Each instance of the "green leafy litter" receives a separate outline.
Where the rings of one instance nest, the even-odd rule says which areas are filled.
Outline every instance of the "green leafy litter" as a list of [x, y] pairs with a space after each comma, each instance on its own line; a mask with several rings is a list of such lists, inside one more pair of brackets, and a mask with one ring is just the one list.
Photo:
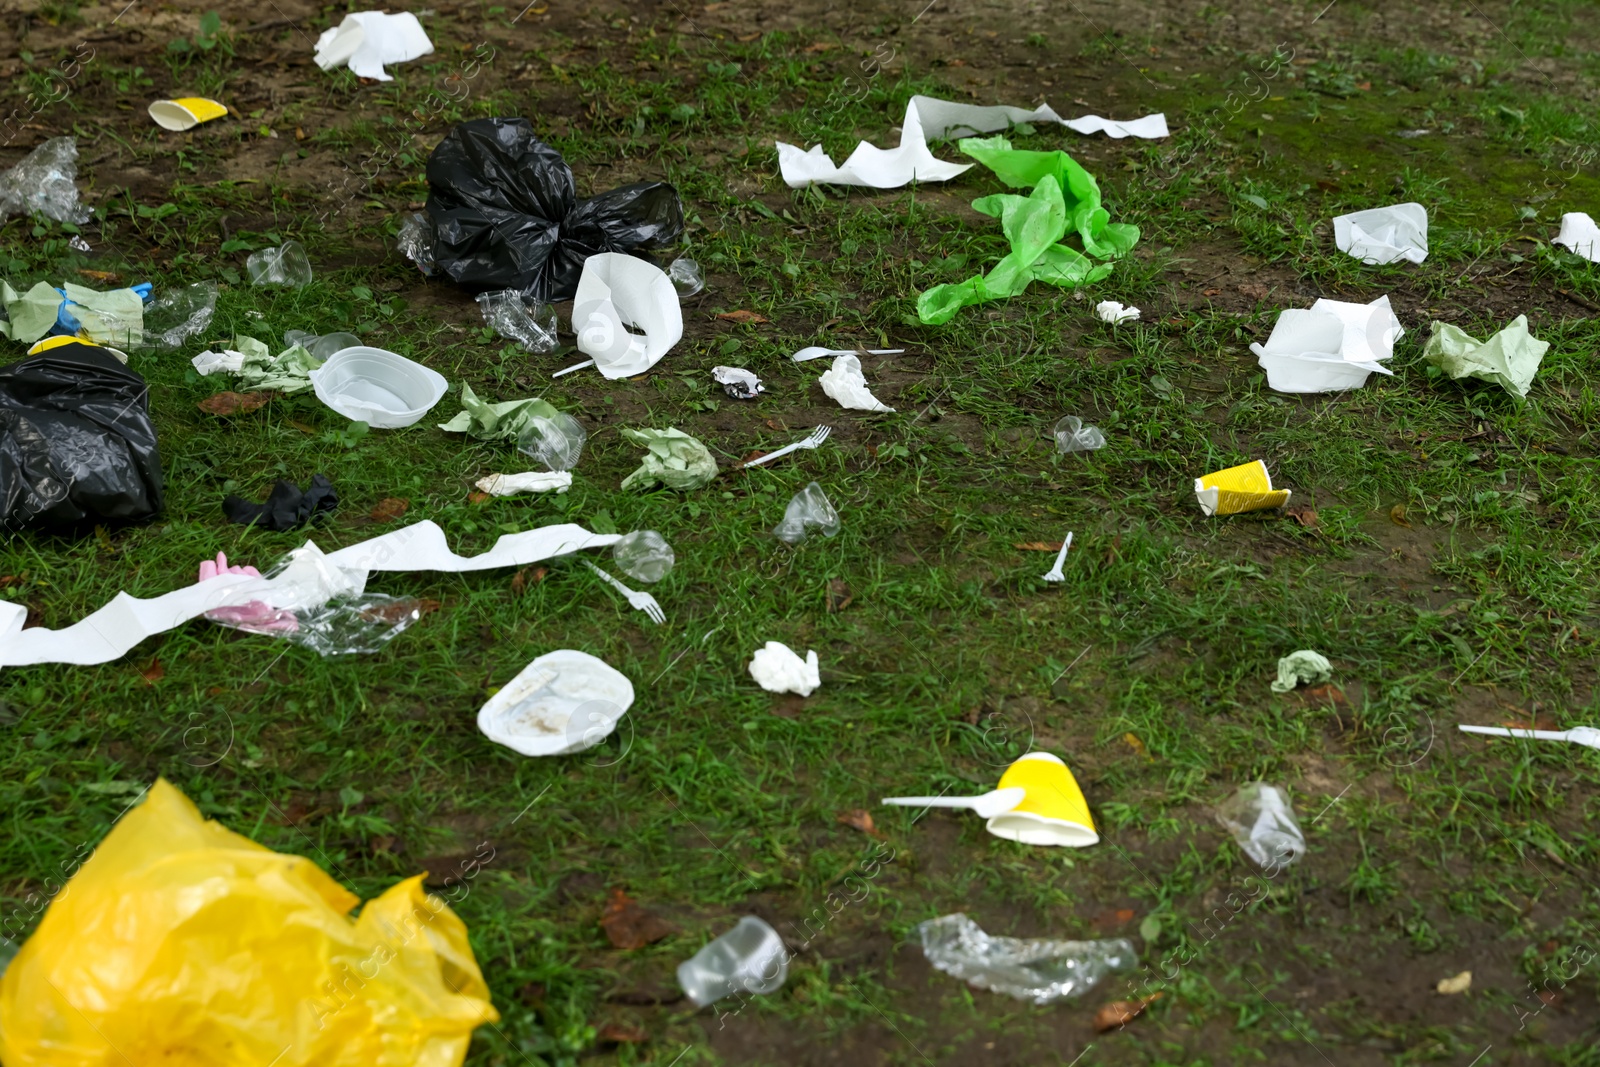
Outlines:
[[1471, 377], [1499, 384], [1508, 392], [1520, 398], [1525, 398], [1549, 344], [1530, 336], [1526, 314], [1520, 316], [1486, 341], [1480, 342], [1454, 325], [1436, 322], [1423, 354], [1427, 362], [1455, 379]]
[[269, 354], [268, 345], [249, 336], [236, 336], [231, 343], [232, 349], [244, 355], [237, 377], [246, 391], [272, 390], [291, 394], [312, 388], [310, 373], [321, 366], [322, 361], [299, 344], [292, 345], [275, 356]]
[[[931, 325], [947, 323], [963, 307], [1015, 296], [1036, 280], [1066, 288], [1101, 280], [1113, 270], [1109, 261], [1127, 254], [1135, 246], [1140, 233], [1135, 225], [1110, 222], [1095, 178], [1063, 151], [1040, 152], [1013, 149], [1006, 137], [967, 138], [958, 143], [961, 151], [989, 168], [1010, 187], [1032, 188], [1031, 195], [995, 194], [972, 201], [973, 209], [999, 219], [1012, 250], [984, 275], [977, 275], [960, 283], [935, 286], [920, 295], [917, 306], [920, 322]], [[1084, 253], [1060, 243], [1071, 232], [1081, 237]]]
[[534, 418], [554, 419], [560, 414], [555, 407], [542, 399], [534, 398], [493, 403], [479, 399], [469, 385], [463, 382], [461, 400], [464, 410], [438, 428], [447, 432], [464, 432], [473, 437], [485, 440], [518, 440]]
[[623, 429], [620, 434], [630, 440], [647, 447], [648, 451], [640, 467], [621, 482], [621, 489], [648, 488], [658, 484], [677, 490], [701, 489], [718, 474], [717, 464], [705, 445], [674, 427], [663, 430], [647, 429]]

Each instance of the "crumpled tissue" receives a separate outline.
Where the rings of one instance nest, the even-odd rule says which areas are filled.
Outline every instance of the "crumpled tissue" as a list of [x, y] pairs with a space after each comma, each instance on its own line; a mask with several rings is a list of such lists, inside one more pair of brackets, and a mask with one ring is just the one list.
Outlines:
[[1141, 312], [1137, 307], [1127, 306], [1115, 301], [1102, 301], [1096, 305], [1095, 312], [1102, 321], [1113, 324], [1119, 324], [1123, 322], [1140, 320]]
[[316, 41], [314, 60], [324, 72], [344, 63], [359, 77], [389, 82], [393, 78], [383, 70], [385, 65], [406, 62], [434, 52], [434, 47], [415, 14], [408, 12], [389, 14], [377, 10], [347, 14], [339, 26], [326, 29]]
[[874, 412], [894, 412], [894, 408], [885, 405], [872, 394], [866, 383], [859, 358], [853, 354], [836, 356], [830, 369], [822, 374], [819, 380], [825, 394], [840, 404], [842, 408]]
[[808, 696], [821, 685], [818, 655], [810, 649], [804, 659], [782, 642], [768, 641], [764, 647], [754, 653], [748, 669], [751, 676], [764, 690], [776, 693], [794, 693], [803, 697]]
[[1369, 265], [1384, 265], [1403, 259], [1415, 264], [1423, 263], [1428, 253], [1428, 219], [1425, 207], [1419, 203], [1410, 202], [1339, 216], [1333, 219], [1336, 247]]
[[1565, 213], [1562, 218], [1560, 233], [1553, 242], [1564, 246], [1574, 253], [1593, 262], [1600, 262], [1600, 228], [1592, 217], [1586, 213]]
[[528, 472], [512, 474], [495, 473], [478, 480], [475, 484], [479, 490], [494, 496], [508, 496], [523, 492], [543, 492], [553, 490], [558, 493], [566, 493], [571, 486], [573, 477], [570, 471], [553, 471], [549, 472]]
[[1427, 362], [1445, 372], [1453, 379], [1472, 377], [1496, 383], [1514, 395], [1525, 398], [1549, 344], [1530, 336], [1526, 315], [1519, 315], [1514, 321], [1482, 343], [1453, 325], [1437, 322], [1422, 354]]
[[1271, 685], [1272, 692], [1285, 693], [1293, 690], [1300, 684], [1319, 684], [1329, 681], [1332, 676], [1332, 665], [1326, 657], [1314, 650], [1300, 650], [1278, 660], [1278, 677]]

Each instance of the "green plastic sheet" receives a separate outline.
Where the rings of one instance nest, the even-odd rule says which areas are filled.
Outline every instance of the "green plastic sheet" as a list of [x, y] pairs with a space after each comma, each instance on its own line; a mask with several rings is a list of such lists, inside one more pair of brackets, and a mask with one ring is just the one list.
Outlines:
[[25, 293], [19, 294], [8, 284], [0, 281], [0, 303], [4, 303], [9, 321], [0, 321], [0, 334], [28, 345], [46, 336], [57, 324], [60, 307], [67, 302], [69, 312], [79, 321], [80, 335], [98, 344], [127, 346], [138, 345], [143, 335], [143, 300], [135, 290], [125, 288], [101, 292], [69, 282], [63, 283], [62, 292], [45, 282], [39, 282]]
[[1507, 326], [1482, 343], [1453, 325], [1437, 322], [1423, 352], [1426, 361], [1456, 379], [1471, 377], [1496, 383], [1519, 398], [1525, 398], [1549, 344], [1530, 336], [1526, 315], [1520, 315]]
[[1314, 650], [1300, 650], [1278, 660], [1278, 677], [1271, 685], [1272, 692], [1285, 693], [1293, 690], [1300, 684], [1321, 684], [1332, 679], [1332, 665], [1326, 657]]
[[649, 449], [642, 464], [621, 483], [621, 489], [648, 488], [658, 484], [677, 490], [690, 490], [704, 487], [717, 475], [718, 469], [714, 458], [701, 442], [674, 427], [663, 430], [647, 429], [622, 429], [622, 436]]
[[519, 440], [533, 418], [555, 419], [560, 413], [554, 406], [538, 398], [533, 398], [500, 402], [487, 402], [479, 399], [468, 384], [462, 383], [461, 401], [464, 410], [447, 422], [438, 426], [442, 430], [448, 432], [466, 433], [475, 438], [486, 440]]

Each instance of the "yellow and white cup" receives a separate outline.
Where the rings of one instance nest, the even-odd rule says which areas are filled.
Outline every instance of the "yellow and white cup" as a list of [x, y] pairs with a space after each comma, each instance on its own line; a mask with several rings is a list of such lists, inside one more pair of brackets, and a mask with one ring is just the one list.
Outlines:
[[1012, 810], [989, 818], [986, 827], [989, 833], [1002, 838], [1035, 845], [1074, 847], [1087, 847], [1100, 841], [1081, 789], [1062, 760], [1048, 753], [1032, 752], [1013, 762], [1001, 777], [998, 788], [1024, 787], [1024, 799]]
[[176, 132], [187, 131], [200, 124], [226, 115], [228, 111], [226, 106], [217, 101], [206, 98], [182, 98], [174, 100], [158, 100], [149, 105], [148, 111], [153, 120], [164, 129]]
[[1209, 474], [1195, 480], [1195, 496], [1206, 516], [1233, 514], [1282, 507], [1290, 500], [1291, 490], [1274, 489], [1264, 461], [1257, 460], [1252, 462]]

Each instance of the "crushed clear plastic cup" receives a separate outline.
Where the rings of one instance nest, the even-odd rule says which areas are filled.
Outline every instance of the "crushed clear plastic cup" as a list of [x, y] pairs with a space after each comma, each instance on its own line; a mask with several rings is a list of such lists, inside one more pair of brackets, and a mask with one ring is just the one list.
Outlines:
[[396, 237], [397, 248], [405, 257], [414, 263], [425, 277], [431, 277], [436, 267], [434, 252], [436, 241], [436, 229], [430, 217], [420, 212], [411, 214], [402, 222]]
[[613, 545], [614, 560], [622, 571], [629, 576], [643, 582], [654, 583], [660, 581], [669, 573], [675, 562], [675, 555], [671, 547], [661, 534], [653, 530], [638, 530], [625, 535]]
[[773, 531], [774, 536], [790, 544], [796, 544], [804, 540], [813, 529], [819, 530], [827, 537], [834, 537], [841, 529], [841, 521], [837, 512], [818, 483], [813, 481], [793, 497], [787, 506], [784, 518]]
[[528, 299], [516, 290], [509, 290], [481, 293], [476, 298], [485, 321], [498, 335], [518, 343], [531, 353], [540, 354], [554, 351], [559, 347], [556, 312], [551, 305]]
[[1260, 866], [1271, 871], [1292, 865], [1305, 853], [1306, 843], [1286, 795], [1276, 787], [1262, 782], [1246, 784], [1217, 807], [1216, 814], [1220, 822], [1231, 832], [1243, 851]]
[[558, 411], [553, 419], [535, 415], [530, 417], [527, 426], [520, 435], [517, 446], [520, 451], [548, 471], [566, 471], [575, 468], [580, 459], [587, 436], [583, 427], [574, 417]]
[[325, 361], [338, 352], [348, 348], [361, 346], [361, 339], [355, 335], [345, 332], [334, 332], [322, 335], [315, 335], [299, 330], [287, 330], [284, 336], [285, 344], [291, 346], [299, 344], [319, 360]]
[[1068, 415], [1059, 420], [1055, 425], [1053, 431], [1058, 452], [1064, 454], [1086, 451], [1098, 450], [1106, 444], [1105, 436], [1098, 427], [1084, 424], [1080, 417]]
[[697, 294], [704, 289], [704, 281], [701, 269], [697, 261], [687, 257], [679, 257], [668, 266], [667, 274], [680, 298], [686, 298]]
[[176, 287], [166, 291], [144, 307], [142, 340], [139, 347], [147, 349], [174, 350], [209, 328], [214, 317], [218, 291], [217, 283], [206, 281]]
[[246, 268], [253, 285], [280, 285], [298, 287], [309, 284], [312, 279], [312, 269], [304, 247], [299, 241], [290, 240], [277, 247], [262, 249], [251, 254], [246, 261]]
[[91, 220], [92, 212], [82, 204], [75, 182], [78, 153], [75, 138], [64, 136], [47, 139], [16, 165], [0, 175], [0, 216], [39, 214], [56, 221], [81, 225]]
[[677, 968], [677, 978], [689, 1000], [699, 1008], [728, 996], [743, 992], [761, 995], [773, 992], [783, 985], [787, 977], [788, 950], [781, 937], [769, 924], [754, 916], [746, 916], [728, 932], [713, 940]]
[[1114, 973], [1132, 969], [1137, 963], [1137, 950], [1129, 939], [1070, 941], [989, 936], [966, 914], [957, 913], [923, 922], [918, 928], [925, 956], [933, 967], [978, 987], [1042, 1005], [1083, 994]]

